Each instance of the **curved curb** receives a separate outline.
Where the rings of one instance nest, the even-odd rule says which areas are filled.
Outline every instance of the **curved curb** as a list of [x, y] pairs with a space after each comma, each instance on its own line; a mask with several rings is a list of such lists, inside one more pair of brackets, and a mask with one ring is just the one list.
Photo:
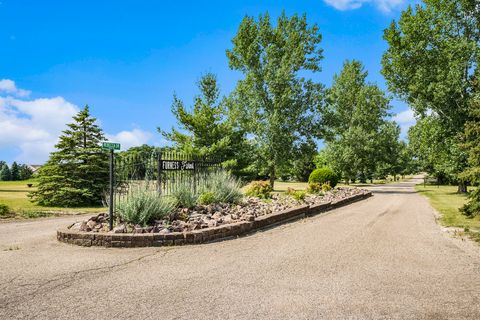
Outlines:
[[372, 196], [371, 190], [369, 192], [352, 196], [337, 201], [310, 206], [304, 205], [283, 211], [258, 217], [253, 221], [242, 221], [211, 228], [197, 230], [185, 232], [173, 232], [166, 234], [151, 233], [133, 234], [98, 233], [90, 232], [73, 231], [66, 228], [57, 231], [57, 240], [63, 242], [83, 246], [124, 247], [150, 247], [192, 244], [197, 244], [227, 239], [243, 235], [253, 231], [271, 227], [291, 221], [329, 211]]

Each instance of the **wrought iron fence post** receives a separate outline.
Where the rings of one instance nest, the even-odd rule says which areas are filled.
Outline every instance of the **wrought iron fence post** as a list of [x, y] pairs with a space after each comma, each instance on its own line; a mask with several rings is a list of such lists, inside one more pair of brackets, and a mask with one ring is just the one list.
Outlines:
[[162, 167], [161, 165], [162, 161], [162, 151], [160, 151], [158, 156], [157, 159], [157, 187], [159, 195], [161, 195], [162, 191], [162, 185], [161, 187], [162, 179], [161, 181]]

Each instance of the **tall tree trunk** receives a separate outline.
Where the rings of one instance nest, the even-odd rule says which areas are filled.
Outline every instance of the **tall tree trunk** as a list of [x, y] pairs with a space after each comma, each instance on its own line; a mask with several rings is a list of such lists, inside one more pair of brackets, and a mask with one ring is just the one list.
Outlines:
[[467, 185], [464, 181], [460, 181], [458, 185], [457, 193], [467, 193]]
[[274, 164], [270, 166], [269, 173], [269, 180], [270, 186], [271, 186], [273, 190], [274, 188], [275, 176], [275, 166]]

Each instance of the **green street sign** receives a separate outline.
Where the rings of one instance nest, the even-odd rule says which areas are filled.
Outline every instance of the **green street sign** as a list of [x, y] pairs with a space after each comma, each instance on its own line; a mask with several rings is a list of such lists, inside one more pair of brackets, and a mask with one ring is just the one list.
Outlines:
[[102, 149], [113, 150], [120, 150], [120, 143], [107, 142], [103, 142], [102, 145]]

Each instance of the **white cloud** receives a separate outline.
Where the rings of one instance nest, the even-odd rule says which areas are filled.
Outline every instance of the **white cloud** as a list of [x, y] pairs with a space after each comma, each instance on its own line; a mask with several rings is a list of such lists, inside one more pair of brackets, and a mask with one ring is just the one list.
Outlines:
[[391, 11], [395, 8], [406, 2], [405, 0], [324, 0], [324, 2], [333, 7], [339, 10], [350, 10], [357, 9], [368, 3], [372, 4], [376, 7], [383, 12], [387, 13]]
[[122, 131], [114, 135], [105, 135], [109, 140], [113, 142], [117, 142], [121, 144], [122, 150], [125, 150], [129, 148], [134, 146], [138, 146], [144, 144], [148, 142], [153, 135], [149, 132], [138, 129], [134, 129], [130, 131]]
[[404, 137], [408, 134], [408, 129], [416, 123], [416, 118], [415, 118], [413, 110], [412, 111], [410, 108], [400, 112], [393, 117], [393, 120], [398, 123], [401, 129], [401, 136]]
[[[22, 92], [28, 91], [16, 88], [14, 81], [6, 79], [0, 81], [0, 150], [8, 149], [17, 150], [15, 160], [29, 164], [42, 164], [48, 159], [50, 153], [55, 150], [55, 146], [62, 131], [66, 128], [66, 124], [72, 122], [72, 118], [80, 109], [75, 105], [67, 101], [62, 97], [32, 99], [20, 98]], [[129, 131], [125, 130], [113, 135], [105, 134], [109, 139], [121, 143], [123, 148], [127, 148], [147, 143], [151, 137], [151, 133], [137, 129]], [[12, 94], [16, 97], [4, 94]]]
[[16, 86], [15, 82], [9, 79], [1, 79], [0, 82], [0, 93], [4, 93], [13, 95], [19, 97], [25, 97], [29, 95], [30, 95], [30, 91], [18, 88]]

